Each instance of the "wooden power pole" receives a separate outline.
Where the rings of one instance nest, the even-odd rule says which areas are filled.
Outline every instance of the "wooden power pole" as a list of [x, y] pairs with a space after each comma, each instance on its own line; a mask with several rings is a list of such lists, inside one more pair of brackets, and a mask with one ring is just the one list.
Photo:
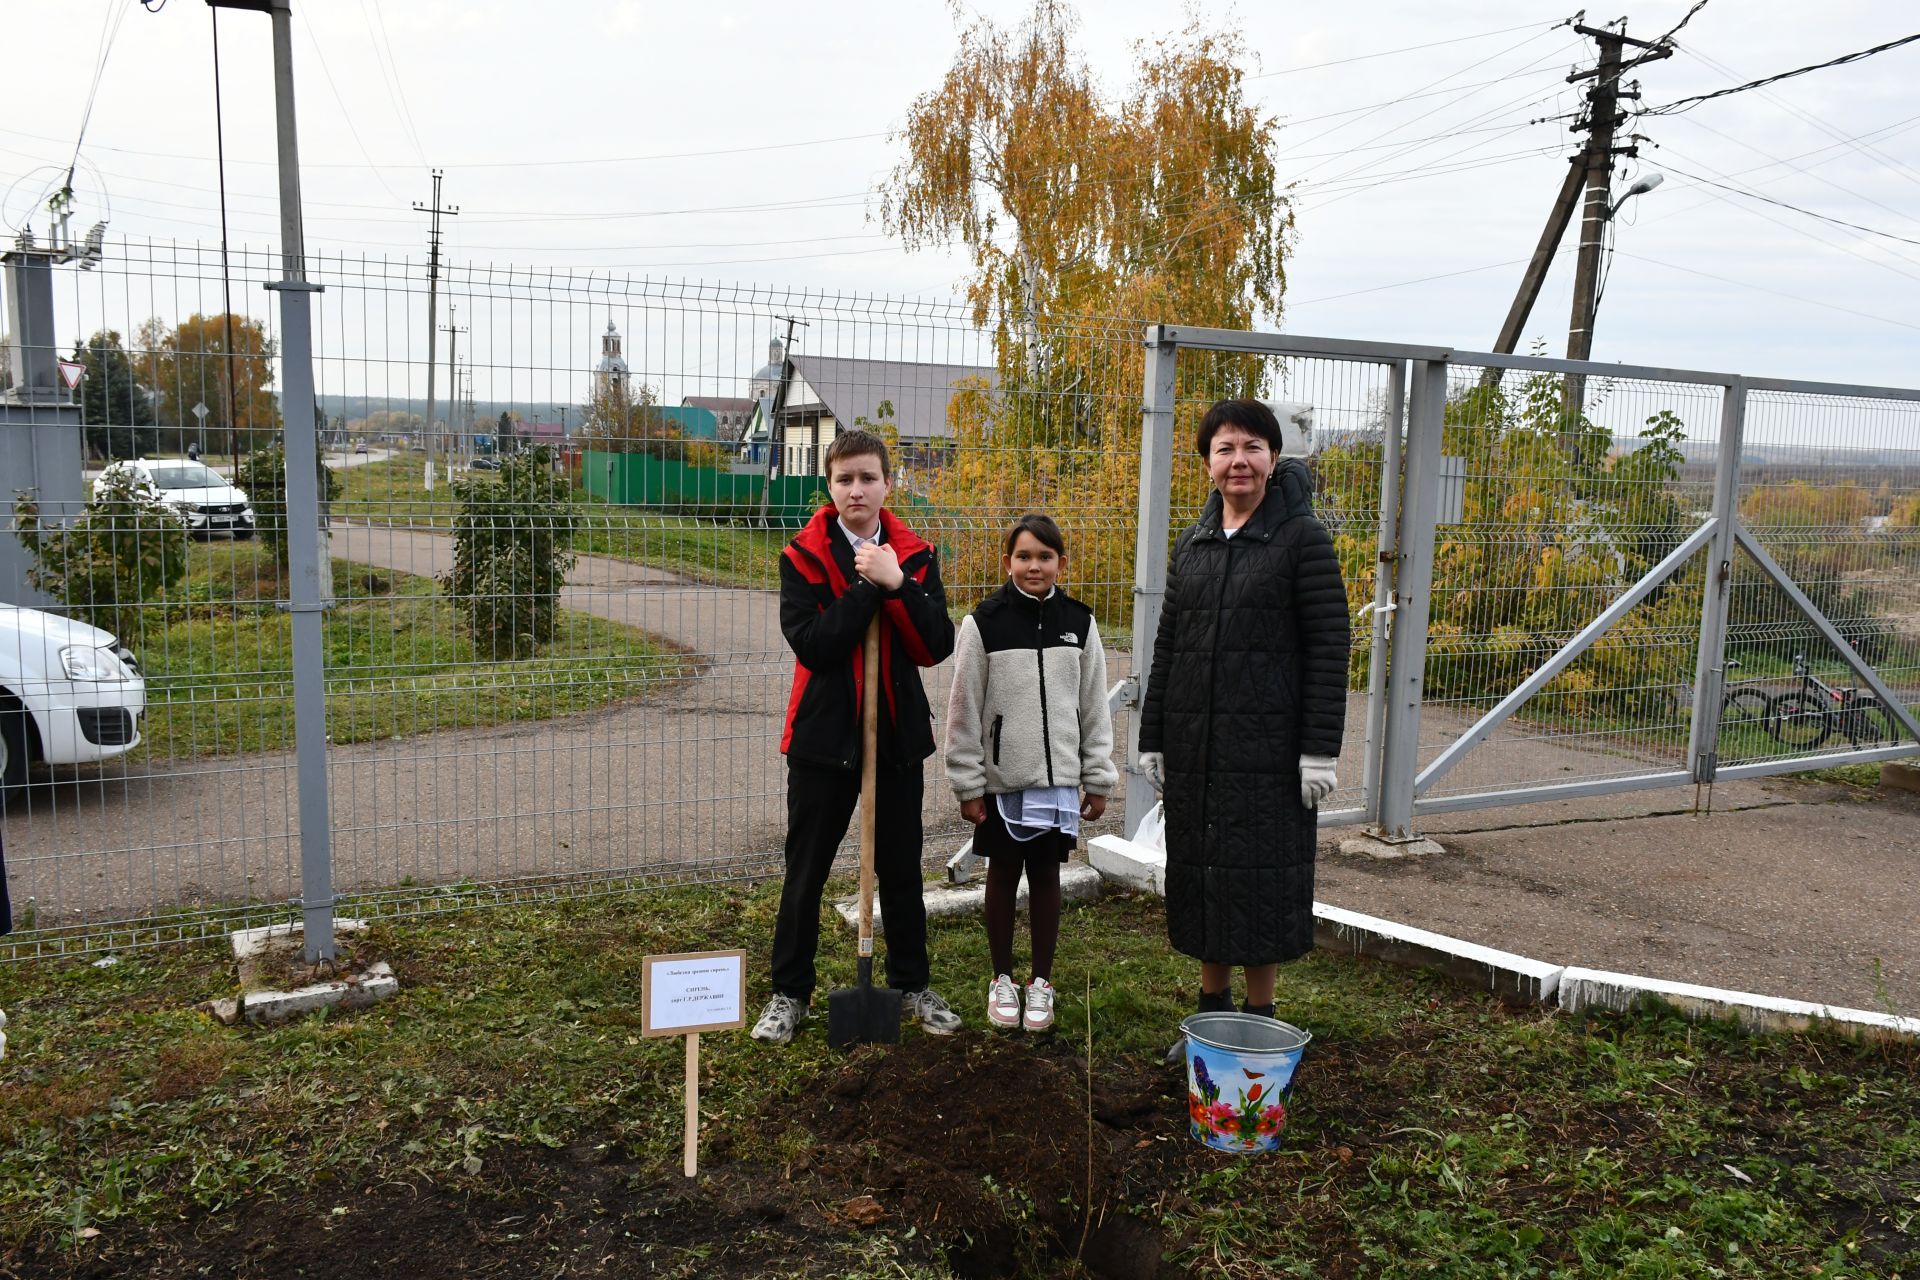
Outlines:
[[[1638, 98], [1638, 91], [1621, 88], [1622, 74], [1645, 63], [1670, 57], [1674, 47], [1666, 41], [1647, 42], [1625, 36], [1623, 19], [1618, 30], [1576, 24], [1575, 31], [1595, 40], [1601, 51], [1596, 67], [1569, 75], [1569, 83], [1591, 78], [1584, 114], [1573, 128], [1587, 133], [1586, 144], [1571, 163], [1493, 350], [1499, 353], [1512, 354], [1581, 196], [1585, 196], [1566, 357], [1581, 360], [1590, 359], [1607, 223], [1612, 219], [1611, 177], [1615, 156], [1637, 156], [1636, 145], [1616, 146], [1616, 128], [1626, 120], [1619, 108], [1620, 100]], [[1624, 55], [1628, 45], [1638, 51], [1630, 59]]]

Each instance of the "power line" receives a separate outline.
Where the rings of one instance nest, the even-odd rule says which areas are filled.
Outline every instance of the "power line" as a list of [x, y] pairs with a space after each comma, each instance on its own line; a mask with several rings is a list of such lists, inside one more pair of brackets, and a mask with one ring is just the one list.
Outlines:
[[[1310, 305], [1442, 280], [1525, 264], [1529, 259], [1524, 257], [1516, 259], [1380, 285], [1316, 298], [1301, 300], [1286, 300], [1284, 304], [1287, 308]], [[1558, 257], [1575, 251], [1573, 246], [1557, 249], [1553, 256]]]
[[[1861, 154], [1879, 161], [1907, 180], [1920, 186], [1920, 176], [1911, 165], [1859, 139], [1849, 139], [1845, 133], [1810, 111], [1769, 90], [1760, 90], [1762, 97], [1829, 136], [1842, 141]], [[1730, 77], [1739, 78], [1740, 73], [1728, 66], [1713, 59], [1699, 49], [1690, 47], [1687, 51], [1693, 58]], [[1714, 132], [1719, 131], [1691, 116], [1684, 116], [1687, 122]], [[1881, 205], [1897, 215], [1900, 211]]]
[[[379, 44], [374, 46], [376, 62], [382, 71], [383, 83], [390, 103], [396, 106], [396, 118], [400, 120], [422, 166], [428, 165], [404, 92], [404, 85], [391, 49], [382, 15], [376, 2], [372, 14], [379, 24]], [[360, 0], [360, 8], [370, 39], [374, 36], [374, 24], [368, 17], [367, 0]], [[386, 54], [382, 61], [382, 48]]]
[[1420, 51], [1507, 34], [1540, 26], [1555, 27], [1565, 24], [1561, 21], [1549, 24], [1533, 22], [1475, 34], [1343, 58], [1325, 62], [1310, 64], [1247, 76], [1247, 80], [1267, 79], [1396, 55], [1403, 53]]
[[340, 94], [326, 58], [311, 23], [303, 6], [299, 11], [304, 29], [351, 135], [374, 177], [395, 201], [401, 201], [402, 197], [387, 183], [379, 168], [374, 165], [355, 124], [344, 97]]
[[1704, 102], [1747, 91], [1820, 70], [1848, 64], [1920, 40], [1920, 33], [1917, 33], [1820, 63], [1802, 67], [1715, 91], [1682, 99], [1657, 107], [1647, 109], [1643, 114], [1648, 116], [1671, 115], [1687, 110]]
[[1652, 42], [1655, 45], [1666, 44], [1696, 16], [1707, 4], [1709, 0], [1697, 0], [1673, 27]]
[[[1547, 33], [1542, 31], [1526, 39], [1429, 82], [1408, 94], [1364, 108], [1357, 108], [1352, 111], [1328, 113], [1321, 117], [1311, 117], [1307, 120], [1359, 113], [1357, 117], [1316, 133], [1306, 141], [1316, 141], [1357, 123], [1387, 108], [1426, 97], [1448, 94], [1462, 94], [1509, 81], [1525, 72], [1526, 68], [1489, 80], [1441, 89], [1437, 87], [1459, 76], [1519, 50]], [[1296, 126], [1307, 121], [1295, 120], [1288, 123]]]
[[1920, 330], [1920, 324], [1879, 315], [1791, 293], [1737, 278], [1731, 278], [1630, 252], [1620, 249], [1619, 255], [1661, 267], [1757, 291], [1883, 323]]
[[1717, 188], [1839, 226], [1920, 247], [1920, 240], [1856, 223], [1811, 210], [1749, 190], [1719, 182], [1680, 169], [1668, 163], [1664, 168], [1701, 184]]
[[77, 165], [80, 151], [110, 54], [131, 6], [122, 6], [116, 11], [110, 8], [104, 19], [101, 33], [96, 45], [96, 62], [79, 129], [75, 139], [73, 158], [69, 163], [68, 181], [70, 186], [73, 167]]

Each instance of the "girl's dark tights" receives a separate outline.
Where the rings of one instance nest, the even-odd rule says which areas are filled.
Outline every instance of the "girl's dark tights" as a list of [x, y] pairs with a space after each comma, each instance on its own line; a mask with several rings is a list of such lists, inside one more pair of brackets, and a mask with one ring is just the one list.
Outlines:
[[1017, 893], [1023, 869], [1028, 880], [1033, 976], [1050, 980], [1059, 927], [1061, 909], [1060, 864], [1057, 853], [1051, 848], [1018, 858], [1003, 853], [988, 860], [985, 913], [994, 973], [1013, 975], [1013, 937]]

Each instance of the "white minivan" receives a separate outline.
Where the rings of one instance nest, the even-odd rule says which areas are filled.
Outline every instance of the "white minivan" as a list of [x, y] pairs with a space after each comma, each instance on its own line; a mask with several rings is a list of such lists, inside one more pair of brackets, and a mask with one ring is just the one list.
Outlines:
[[0, 787], [0, 805], [8, 792], [24, 784], [29, 763], [64, 765], [98, 762], [125, 754], [139, 744], [145, 705], [145, 685], [135, 656], [110, 633], [87, 624], [33, 608], [0, 604]]
[[111, 463], [102, 473], [101, 481], [117, 473], [129, 474], [156, 490], [159, 497], [173, 507], [187, 524], [190, 533], [197, 537], [207, 537], [216, 532], [230, 532], [235, 539], [252, 538], [256, 519], [247, 494], [201, 462], [191, 460], [142, 458]]

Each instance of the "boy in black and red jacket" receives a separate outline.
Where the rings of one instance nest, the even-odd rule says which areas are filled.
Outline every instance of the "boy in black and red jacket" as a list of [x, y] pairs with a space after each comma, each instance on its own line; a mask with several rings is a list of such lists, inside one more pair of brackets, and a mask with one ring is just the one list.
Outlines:
[[888, 984], [905, 992], [902, 1007], [930, 1033], [951, 1034], [962, 1021], [930, 986], [922, 874], [923, 763], [935, 750], [929, 706], [917, 668], [934, 666], [951, 653], [955, 637], [933, 549], [885, 508], [892, 475], [885, 443], [873, 433], [858, 429], [835, 437], [824, 459], [833, 506], [820, 510], [784, 550], [780, 563], [782, 631], [797, 657], [781, 746], [788, 762], [785, 876], [771, 960], [772, 995], [751, 1035], [768, 1044], [788, 1044], [807, 1012], [814, 985], [821, 894], [860, 796], [863, 637], [876, 612], [881, 620], [879, 719], [876, 770], [876, 877], [885, 930]]

